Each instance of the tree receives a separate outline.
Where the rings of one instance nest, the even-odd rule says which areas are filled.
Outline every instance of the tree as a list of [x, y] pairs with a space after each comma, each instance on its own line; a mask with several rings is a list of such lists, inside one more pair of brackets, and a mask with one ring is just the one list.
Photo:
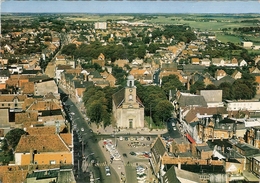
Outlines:
[[66, 55], [73, 56], [75, 54], [76, 48], [77, 50], [76, 44], [70, 44], [63, 46], [63, 48], [61, 52], [61, 53]]
[[179, 77], [176, 75], [170, 75], [168, 76], [164, 76], [162, 79], [162, 85], [161, 85], [163, 90], [165, 91], [166, 95], [168, 95], [169, 91], [172, 90], [180, 90], [184, 89], [184, 85], [180, 82]]
[[172, 113], [174, 109], [173, 105], [167, 100], [162, 100], [160, 101], [159, 101], [157, 105], [155, 107], [155, 111], [154, 116], [153, 114], [156, 124], [158, 125], [162, 122], [163, 122], [167, 119], [172, 116]]
[[232, 84], [231, 86], [231, 84], [227, 82], [224, 82], [220, 84], [218, 88], [219, 89], [223, 90], [222, 91], [222, 99], [229, 99], [229, 100], [233, 98]]
[[147, 50], [151, 53], [155, 53], [157, 49], [159, 49], [160, 46], [158, 44], [152, 43], [148, 46]]
[[208, 85], [207, 85], [205, 89], [208, 90], [217, 90], [217, 88], [214, 84], [210, 84]]
[[190, 93], [195, 93], [198, 91], [196, 90], [201, 90], [205, 88], [205, 83], [202, 81], [197, 81], [192, 85], [190, 87]]
[[105, 115], [106, 117], [107, 112], [106, 111], [106, 106], [102, 104], [102, 101], [96, 100], [92, 102], [93, 103], [88, 104], [87, 110], [87, 114], [89, 117], [91, 122], [92, 121], [97, 123], [97, 124], [101, 122], [103, 119]]
[[28, 133], [23, 130], [18, 128], [16, 128], [8, 132], [5, 136], [5, 138], [3, 142], [4, 142], [3, 149], [5, 151], [13, 150], [14, 151], [22, 135], [26, 134]]

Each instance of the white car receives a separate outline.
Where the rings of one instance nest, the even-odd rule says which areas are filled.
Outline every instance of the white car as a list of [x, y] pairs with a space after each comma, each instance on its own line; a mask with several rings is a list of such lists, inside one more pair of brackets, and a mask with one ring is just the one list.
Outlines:
[[75, 115], [75, 113], [73, 112], [70, 113], [71, 115]]
[[111, 175], [109, 166], [106, 166], [105, 169], [106, 176], [110, 176]]
[[81, 129], [82, 133], [84, 130], [83, 126]]
[[121, 135], [119, 139], [121, 142], [123, 139], [123, 137]]

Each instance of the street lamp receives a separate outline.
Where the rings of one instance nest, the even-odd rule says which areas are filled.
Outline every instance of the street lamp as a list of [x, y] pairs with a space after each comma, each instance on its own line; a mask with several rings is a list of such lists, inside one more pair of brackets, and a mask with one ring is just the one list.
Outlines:
[[83, 159], [82, 166], [82, 170], [83, 172], [87, 171], [87, 161], [88, 157], [94, 154], [95, 153], [93, 153], [89, 154], [88, 156], [85, 156], [87, 157]]
[[94, 153], [89, 153], [91, 154], [87, 155], [85, 159], [87, 160], [89, 156], [94, 155]]
[[100, 180], [100, 178], [92, 178], [91, 177], [90, 182], [93, 183], [97, 180]]
[[115, 147], [117, 147], [116, 138], [116, 129], [117, 131], [116, 126], [114, 132], [115, 143]]

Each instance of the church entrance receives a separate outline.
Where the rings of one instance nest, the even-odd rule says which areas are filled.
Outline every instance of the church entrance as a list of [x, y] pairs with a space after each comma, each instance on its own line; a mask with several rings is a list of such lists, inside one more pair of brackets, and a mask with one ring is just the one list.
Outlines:
[[133, 119], [129, 119], [129, 128], [133, 128]]

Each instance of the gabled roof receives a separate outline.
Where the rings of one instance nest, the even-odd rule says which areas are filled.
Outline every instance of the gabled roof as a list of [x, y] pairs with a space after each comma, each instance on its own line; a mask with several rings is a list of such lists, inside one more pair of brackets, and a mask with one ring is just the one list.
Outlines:
[[61, 107], [53, 101], [41, 101], [35, 100], [28, 108], [27, 110], [35, 110], [39, 111], [52, 110], [54, 111], [55, 110], [61, 109]]
[[178, 180], [181, 180], [181, 182], [192, 182], [196, 183], [194, 182], [198, 183], [201, 182], [201, 181], [198, 174], [194, 173], [190, 171], [183, 170], [183, 167], [182, 169], [178, 169], [178, 168], [174, 166], [175, 172], [176, 175]]
[[155, 142], [151, 148], [151, 152], [152, 152], [157, 162], [159, 161], [160, 157], [162, 157], [167, 151], [167, 150], [164, 143], [163, 142], [161, 138], [162, 137], [157, 137], [157, 140], [156, 138]]
[[26, 122], [37, 122], [38, 113], [34, 112], [27, 112], [25, 113], [15, 113], [15, 123], [18, 124], [22, 124]]
[[41, 153], [48, 152], [66, 152], [70, 151], [68, 147], [61, 138], [58, 134], [45, 134], [41, 135], [25, 135], [21, 136], [20, 140], [16, 148], [15, 152], [18, 153], [26, 153], [30, 152], [31, 149], [36, 150]]
[[231, 75], [227, 75], [225, 76], [219, 80], [217, 80], [213, 81], [214, 85], [218, 87], [220, 84], [226, 82], [232, 84], [234, 83], [235, 79], [230, 76]]
[[206, 68], [206, 66], [202, 65], [193, 65], [189, 64], [187, 65], [183, 65], [183, 71], [186, 73], [193, 73], [197, 71], [198, 72], [203, 72]]
[[[40, 126], [36, 127], [31, 127], [31, 126], [27, 128], [26, 127], [26, 132], [30, 135], [42, 135], [55, 134], [56, 132], [56, 126], [52, 125], [54, 126], [45, 126], [41, 125], [43, 126], [38, 127]], [[65, 127], [64, 125], [61, 125], [59, 130], [62, 131]]]
[[56, 68], [56, 70], [62, 70], [71, 69], [73, 68], [69, 65], [61, 65], [59, 64]]
[[175, 170], [175, 166], [173, 165], [167, 165], [169, 164], [165, 165], [167, 169], [165, 174], [164, 174], [162, 178], [163, 178], [164, 181], [162, 182], [176, 183], [180, 183], [182, 182], [178, 180]]
[[29, 79], [29, 82], [37, 82], [41, 80], [42, 81], [46, 81], [51, 80], [53, 79], [46, 75], [38, 75], [36, 76], [27, 78]]
[[32, 82], [27, 82], [25, 83], [21, 83], [21, 89], [23, 94], [34, 94], [34, 83]]
[[94, 85], [93, 81], [76, 81], [78, 80], [74, 81], [74, 87], [77, 88], [86, 88], [91, 86], [95, 86]]
[[106, 80], [111, 81], [116, 81], [116, 78], [111, 74], [109, 74], [106, 78]]
[[91, 74], [88, 75], [92, 75], [94, 79], [95, 78], [103, 78], [100, 73], [96, 70], [89, 73]]
[[162, 63], [161, 70], [167, 70], [172, 69], [176, 71], [177, 71], [177, 63], [171, 62], [173, 63]]
[[16, 99], [17, 98], [19, 102], [23, 101], [28, 97], [25, 95], [20, 95], [6, 94], [1, 94], [0, 97], [0, 102], [13, 102], [15, 98]]
[[222, 102], [222, 90], [201, 90], [199, 91], [200, 95], [202, 95], [206, 101], [206, 102], [211, 103], [218, 102]]
[[207, 104], [203, 96], [198, 95], [186, 94], [182, 93], [178, 101], [180, 107], [192, 106], [196, 106], [207, 107]]
[[125, 95], [125, 90], [123, 87], [122, 89], [118, 91], [112, 95], [112, 98], [117, 109], [122, 103], [123, 103]]

